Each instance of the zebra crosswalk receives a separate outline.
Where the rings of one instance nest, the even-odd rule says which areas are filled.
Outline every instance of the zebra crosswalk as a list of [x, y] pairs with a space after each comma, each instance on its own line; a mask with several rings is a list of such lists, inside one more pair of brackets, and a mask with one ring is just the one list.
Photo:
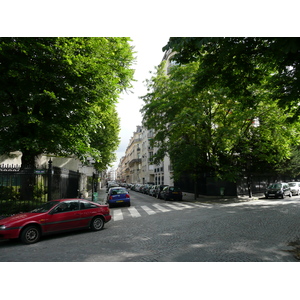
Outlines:
[[126, 207], [122, 207], [111, 209], [112, 220], [115, 221], [119, 221], [124, 220], [124, 219], [129, 217], [134, 218], [138, 218], [144, 216], [154, 215], [160, 213], [166, 213], [171, 211], [175, 211], [188, 209], [192, 209], [196, 207], [200, 207], [201, 205], [200, 204], [190, 203], [189, 204], [175, 202], [174, 204], [168, 203], [156, 204], [136, 206]]

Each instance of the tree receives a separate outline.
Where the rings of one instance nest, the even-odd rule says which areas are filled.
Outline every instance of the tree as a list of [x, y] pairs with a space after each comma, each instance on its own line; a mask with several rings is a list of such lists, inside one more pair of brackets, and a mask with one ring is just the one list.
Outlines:
[[102, 168], [113, 161], [113, 153], [118, 142], [119, 121], [114, 108], [120, 93], [131, 86], [130, 82], [133, 76], [133, 72], [130, 68], [133, 61], [133, 54], [127, 38], [0, 38], [0, 97], [1, 101], [0, 116], [0, 154], [5, 154], [18, 150], [22, 152], [22, 169], [26, 166], [34, 168], [36, 156], [45, 153], [50, 153], [64, 156], [75, 155], [84, 162], [87, 156], [95, 157], [98, 166]]
[[[228, 88], [230, 92], [230, 96], [237, 96], [244, 97], [244, 106], [251, 106], [255, 103], [255, 98], [251, 90], [251, 86], [260, 83], [264, 80], [265, 87], [269, 92], [270, 97], [280, 105], [283, 109], [287, 109], [292, 113], [291, 120], [297, 120], [300, 114], [299, 98], [300, 86], [300, 38], [265, 38], [261, 37], [257, 38], [209, 38], [193, 37], [177, 38], [170, 38], [168, 43], [162, 50], [172, 49], [178, 53], [174, 58], [177, 62], [184, 64], [201, 59], [202, 63], [198, 70], [198, 74], [195, 83], [196, 88], [201, 90], [217, 83], [221, 86]], [[273, 76], [269, 76], [271, 71]]]
[[[155, 133], [153, 143], [158, 149], [155, 155], [155, 162], [162, 160], [165, 155], [169, 155], [173, 166], [175, 179], [180, 177], [185, 172], [191, 173], [196, 183], [201, 174], [211, 175], [224, 180], [236, 181], [241, 175], [242, 169], [251, 182], [251, 173], [263, 170], [262, 167], [276, 165], [289, 157], [291, 152], [291, 145], [298, 142], [299, 123], [291, 124], [286, 121], [289, 115], [268, 97], [268, 91], [263, 90], [261, 81], [246, 88], [252, 93], [254, 101], [252, 106], [245, 104], [246, 96], [233, 94], [231, 90], [215, 82], [205, 89], [195, 89], [194, 84], [198, 76], [198, 71], [201, 67], [202, 60], [174, 66], [167, 77], [165, 73], [163, 63], [157, 70], [157, 74], [148, 81], [148, 94], [143, 97], [145, 104], [142, 110], [146, 127], [154, 129]], [[253, 126], [254, 121], [259, 122], [259, 126]]]

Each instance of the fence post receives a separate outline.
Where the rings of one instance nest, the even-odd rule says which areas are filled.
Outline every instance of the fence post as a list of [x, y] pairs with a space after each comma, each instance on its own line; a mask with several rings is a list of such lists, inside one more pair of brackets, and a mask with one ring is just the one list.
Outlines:
[[52, 199], [52, 176], [53, 170], [52, 161], [50, 157], [50, 160], [48, 162], [48, 201], [51, 201]]

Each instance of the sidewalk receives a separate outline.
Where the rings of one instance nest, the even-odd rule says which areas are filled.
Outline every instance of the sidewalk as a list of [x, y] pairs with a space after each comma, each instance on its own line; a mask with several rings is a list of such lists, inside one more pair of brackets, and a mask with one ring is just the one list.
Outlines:
[[263, 193], [253, 195], [252, 198], [248, 198], [250, 197], [245, 195], [237, 196], [213, 196], [199, 195], [195, 200], [195, 196], [194, 193], [191, 193], [183, 192], [183, 201], [191, 202], [195, 202], [216, 203], [232, 203], [245, 202], [257, 200], [265, 197]]
[[[102, 189], [98, 189], [98, 193], [96, 194], [98, 194], [94, 200], [94, 202], [96, 202], [100, 204], [106, 204], [106, 188], [100, 188]], [[88, 200], [92, 201], [92, 194], [93, 193], [89, 192], [89, 197], [85, 198]]]

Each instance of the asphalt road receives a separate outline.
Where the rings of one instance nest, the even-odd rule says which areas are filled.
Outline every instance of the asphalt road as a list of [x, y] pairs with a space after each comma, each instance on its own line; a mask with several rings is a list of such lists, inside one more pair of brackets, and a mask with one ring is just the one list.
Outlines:
[[113, 220], [106, 224], [105, 229], [99, 232], [82, 231], [43, 237], [40, 242], [32, 245], [24, 245], [17, 241], [0, 241], [0, 262], [6, 262], [293, 262], [297, 261], [291, 253], [289, 243], [298, 239], [300, 235], [300, 197], [295, 197], [283, 199], [263, 199], [247, 202], [227, 204], [211, 204], [165, 201], [131, 191], [131, 207], [111, 208]]

